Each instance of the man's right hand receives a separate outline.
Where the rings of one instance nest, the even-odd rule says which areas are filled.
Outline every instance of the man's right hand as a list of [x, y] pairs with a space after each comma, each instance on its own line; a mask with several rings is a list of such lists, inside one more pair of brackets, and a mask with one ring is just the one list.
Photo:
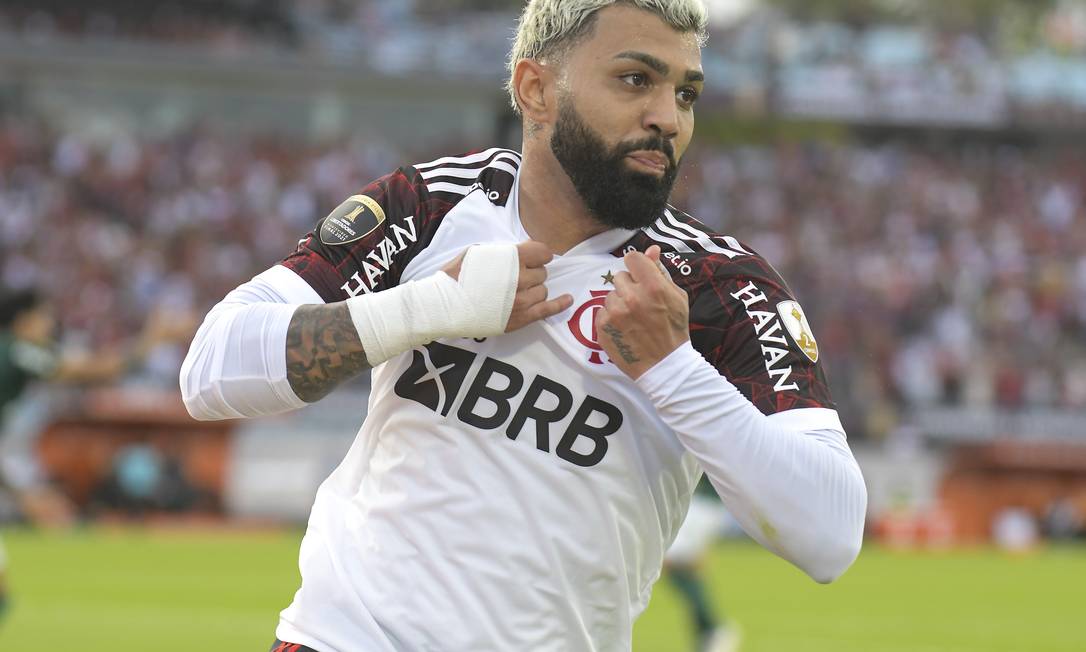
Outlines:
[[[458, 287], [467, 249], [441, 270], [452, 279], [433, 276], [386, 290], [329, 304], [302, 305], [295, 309], [288, 328], [286, 345], [287, 379], [297, 398], [310, 403], [320, 399], [339, 384], [367, 367], [380, 364], [394, 356], [442, 337], [472, 337], [473, 328], [482, 336], [500, 334], [499, 329], [513, 281], [513, 258], [504, 244], [501, 261], [486, 261], [487, 252], [477, 250], [469, 261], [469, 276], [474, 276], [472, 293]], [[516, 245], [517, 269], [515, 292], [504, 332], [509, 332], [561, 312], [573, 304], [569, 294], [547, 301], [545, 265], [552, 260], [554, 254], [542, 243], [527, 241]], [[500, 312], [493, 306], [487, 306], [491, 314], [473, 314], [488, 298], [496, 302]], [[473, 321], [484, 321], [481, 330]]]
[[[548, 291], [544, 284], [547, 276], [545, 265], [553, 259], [553, 254], [545, 244], [530, 240], [519, 243], [516, 247], [518, 255], [519, 265], [515, 298], [505, 332], [511, 332], [538, 320], [547, 318], [568, 309], [573, 303], [572, 295], [564, 294], [554, 299], [548, 300]], [[464, 251], [441, 270], [454, 279], [459, 280], [460, 269], [466, 250]]]

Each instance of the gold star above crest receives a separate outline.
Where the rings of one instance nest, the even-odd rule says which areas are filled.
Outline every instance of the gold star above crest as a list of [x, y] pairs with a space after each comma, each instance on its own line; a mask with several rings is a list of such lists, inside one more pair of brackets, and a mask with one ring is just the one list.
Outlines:
[[608, 271], [605, 275], [600, 275], [604, 283], [614, 285], [614, 278], [612, 272]]

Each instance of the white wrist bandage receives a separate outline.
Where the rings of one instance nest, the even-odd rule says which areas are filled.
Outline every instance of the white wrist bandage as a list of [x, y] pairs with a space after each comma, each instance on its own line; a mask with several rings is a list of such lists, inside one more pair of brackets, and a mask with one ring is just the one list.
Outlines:
[[442, 272], [377, 293], [353, 297], [346, 302], [371, 366], [376, 366], [403, 352], [443, 337], [489, 337], [504, 332], [512, 309], [518, 281], [519, 257], [514, 244], [472, 245], [465, 254], [457, 281]]

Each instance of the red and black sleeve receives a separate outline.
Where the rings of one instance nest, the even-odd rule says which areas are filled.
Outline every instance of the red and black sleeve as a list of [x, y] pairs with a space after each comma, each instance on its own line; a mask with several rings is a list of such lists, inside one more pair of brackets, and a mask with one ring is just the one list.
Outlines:
[[690, 287], [690, 328], [692, 344], [765, 415], [792, 409], [818, 407], [834, 409], [834, 405], [819, 355], [817, 343], [802, 308], [778, 273], [761, 256], [753, 255], [740, 260], [721, 262], [694, 287]]
[[434, 202], [430, 200], [422, 178], [413, 168], [405, 167], [376, 180], [346, 200], [316, 224], [315, 228], [300, 241], [295, 251], [283, 260], [282, 264], [302, 277], [327, 302], [340, 301], [356, 295], [380, 291], [397, 285], [404, 268], [414, 255], [428, 244], [433, 232]]

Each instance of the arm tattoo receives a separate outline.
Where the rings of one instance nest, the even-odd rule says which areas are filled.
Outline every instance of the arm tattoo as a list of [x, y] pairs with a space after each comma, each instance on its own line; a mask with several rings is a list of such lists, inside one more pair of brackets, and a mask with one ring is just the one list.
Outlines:
[[622, 331], [607, 323], [602, 329], [606, 333], [610, 335], [624, 362], [629, 364], [640, 360], [634, 353], [632, 347], [624, 341]]
[[288, 329], [286, 345], [287, 377], [289, 384], [299, 398], [310, 403], [322, 398], [338, 385], [369, 367], [363, 348], [346, 304], [342, 302], [328, 305], [302, 305], [294, 312]]

